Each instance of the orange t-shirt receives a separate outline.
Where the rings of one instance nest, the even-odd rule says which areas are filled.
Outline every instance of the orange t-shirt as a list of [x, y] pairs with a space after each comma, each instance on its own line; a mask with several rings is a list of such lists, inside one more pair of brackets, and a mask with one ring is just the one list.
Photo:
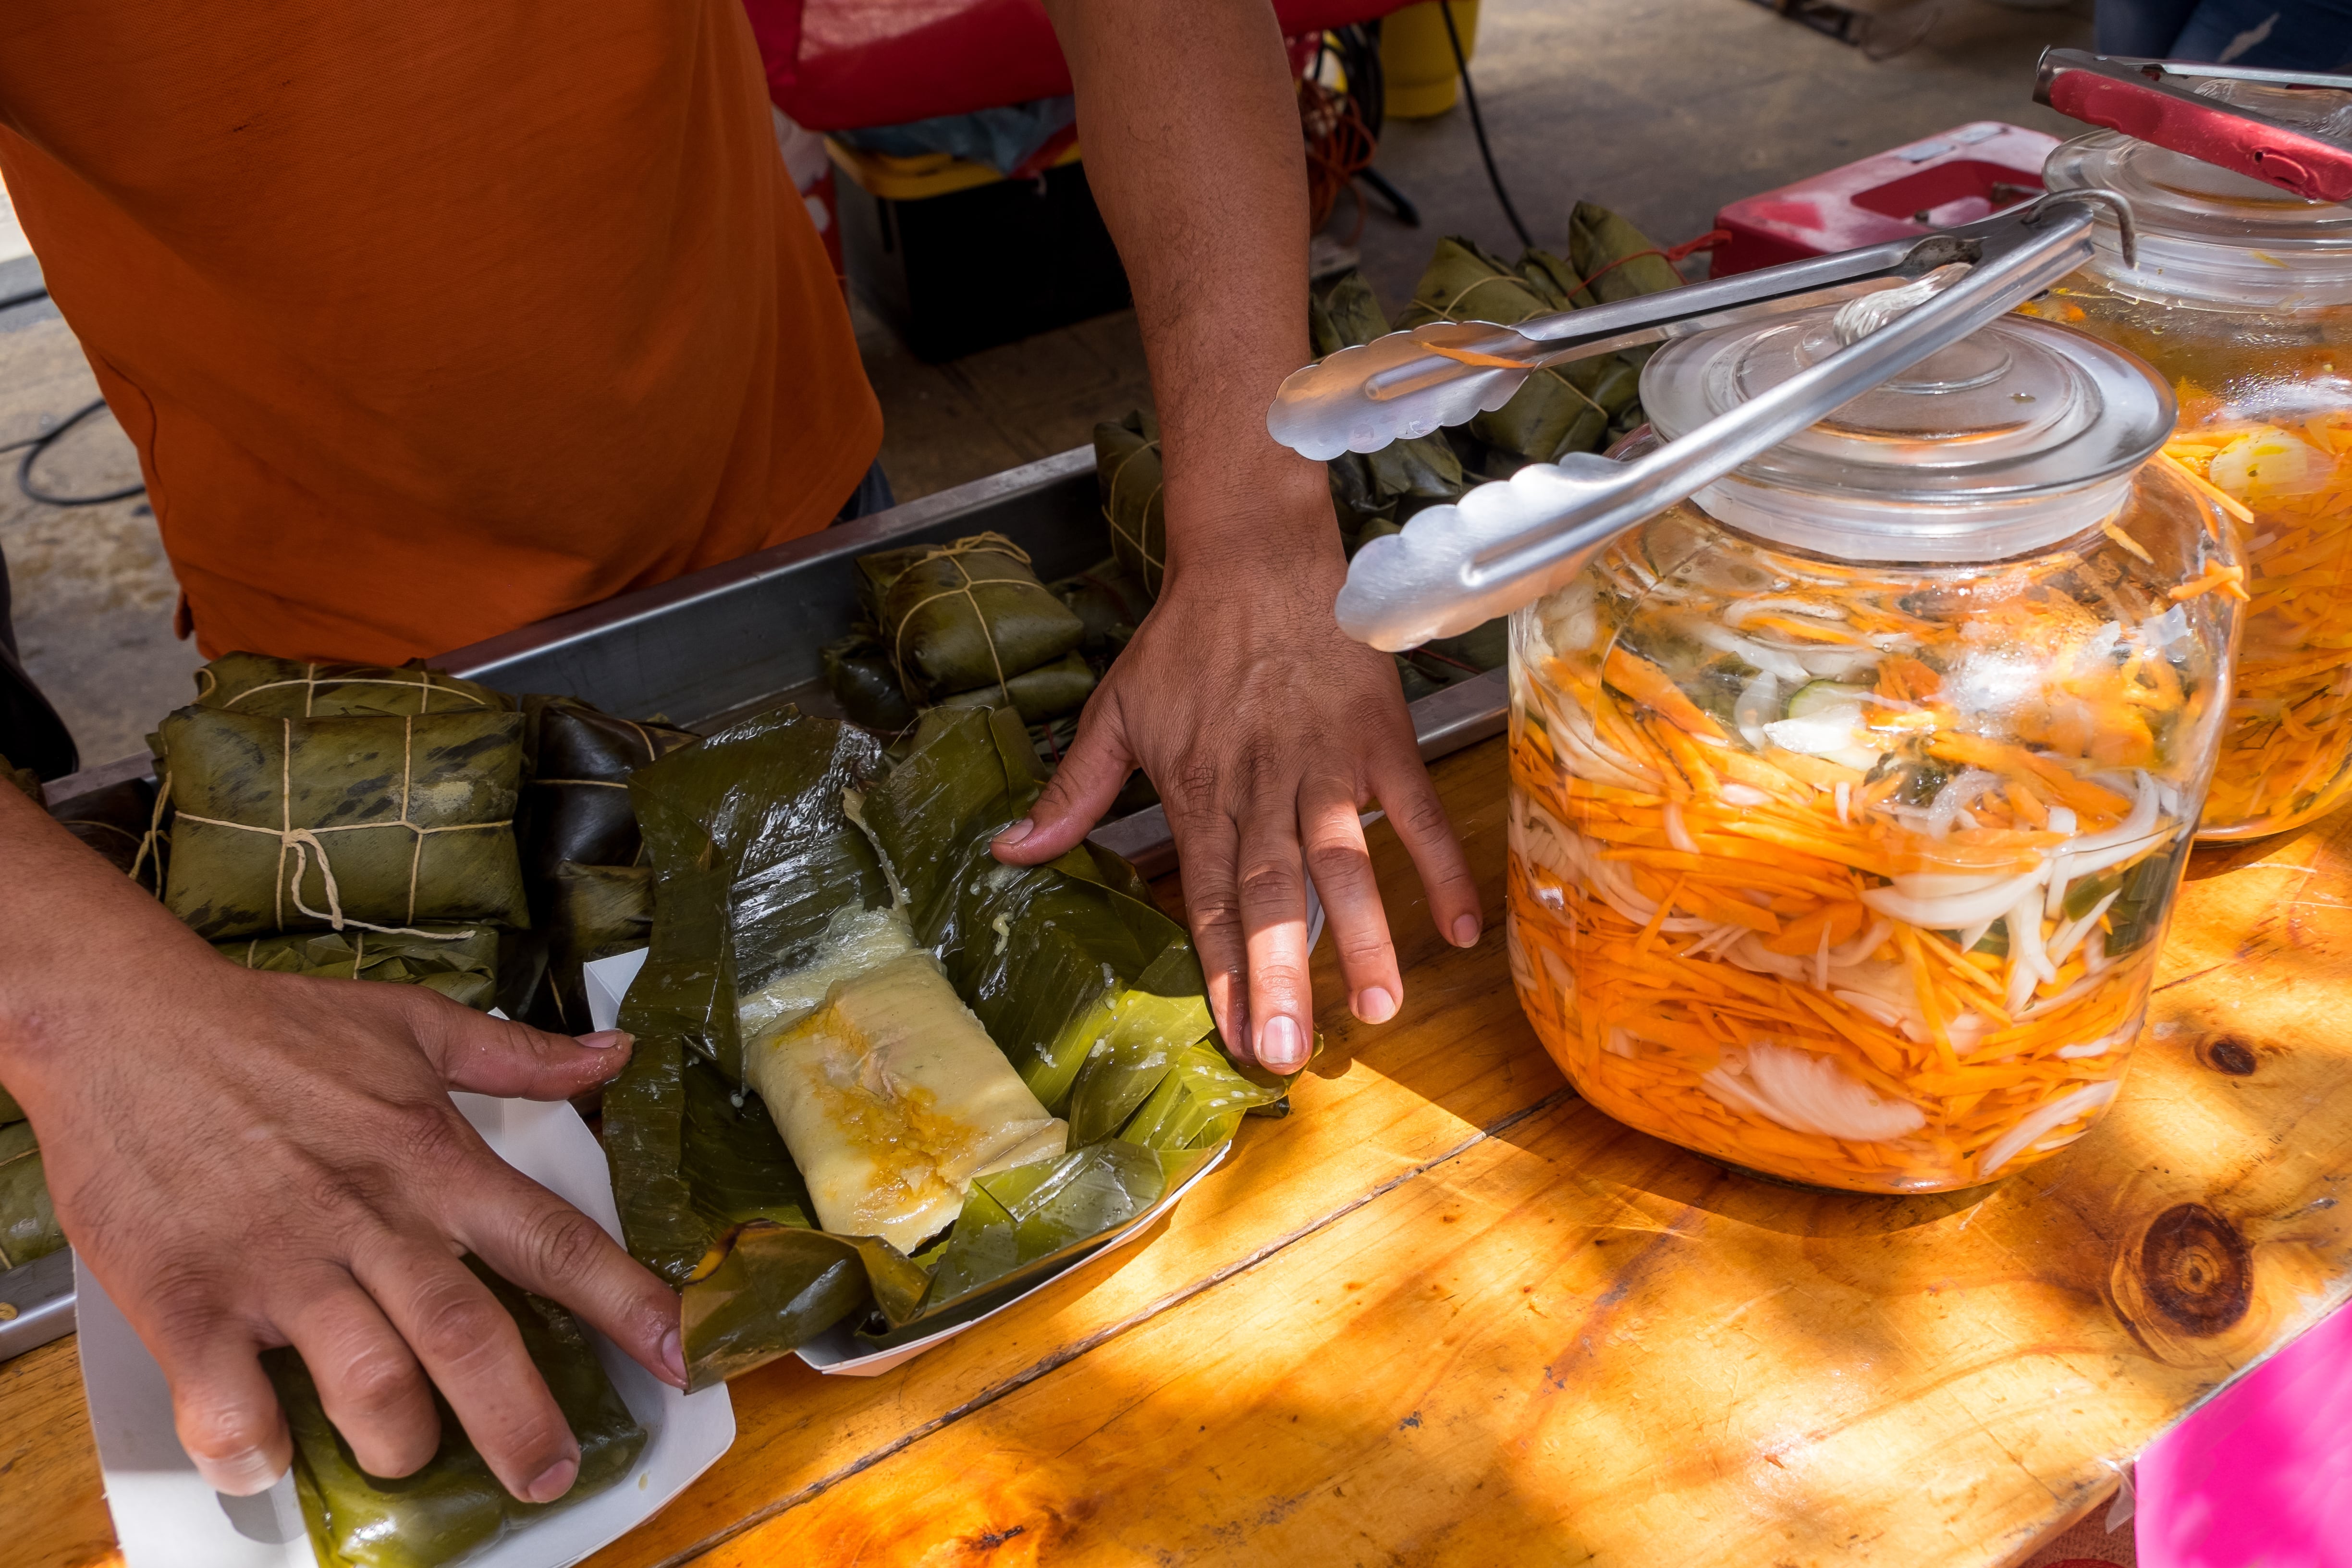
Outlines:
[[836, 282], [775, 144], [758, 52], [740, 0], [345, 4], [304, 0], [13, 0], [0, 14], [0, 169], [50, 289], [132, 441], [203, 650], [389, 662], [436, 653], [822, 528], [845, 502], [877, 450], [881, 426]]

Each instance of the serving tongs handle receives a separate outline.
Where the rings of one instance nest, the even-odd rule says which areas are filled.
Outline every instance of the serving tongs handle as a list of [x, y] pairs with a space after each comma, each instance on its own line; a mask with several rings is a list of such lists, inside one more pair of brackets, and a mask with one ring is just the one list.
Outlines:
[[2078, 49], [2046, 48], [2038, 65], [2034, 99], [2062, 113], [2254, 178], [2311, 201], [2340, 203], [2352, 198], [2352, 144], [2251, 108], [2225, 101], [2196, 90], [2199, 83], [2246, 81], [2299, 89], [2352, 90], [2352, 77], [2096, 55]]
[[1399, 533], [1372, 540], [1355, 556], [1336, 606], [1342, 629], [1376, 647], [1396, 651], [1463, 632], [1564, 584], [1594, 550], [1622, 531], [1677, 502], [1803, 430], [1853, 398], [2031, 300], [2092, 258], [2096, 208], [2106, 204], [2128, 232], [2128, 208], [2108, 192], [2046, 195], [2013, 220], [1958, 282], [1764, 393], [1628, 464], [1585, 453], [1523, 468], [1509, 481], [1474, 488], [1460, 502], [1418, 511]]

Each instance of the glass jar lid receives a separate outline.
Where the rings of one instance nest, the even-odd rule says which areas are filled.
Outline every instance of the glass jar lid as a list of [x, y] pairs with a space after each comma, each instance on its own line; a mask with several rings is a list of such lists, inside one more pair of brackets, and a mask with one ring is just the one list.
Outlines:
[[[2127, 282], [2136, 277], [2155, 292], [2265, 307], [2352, 302], [2352, 205], [2305, 201], [2270, 184], [2118, 132], [2101, 130], [2074, 139], [2055, 149], [2045, 164], [2044, 185], [2053, 190], [2100, 187], [2116, 191], [2131, 201], [2140, 246], [2137, 269], [2124, 268], [2112, 217], [2102, 216], [2099, 230], [2103, 269]], [[2213, 79], [2196, 88], [2198, 94], [2247, 108], [2331, 137], [2342, 137], [2352, 125], [2352, 92]]]
[[[1790, 544], [1859, 560], [1945, 562], [2003, 559], [2092, 528], [2120, 506], [2132, 477], [2170, 433], [2176, 408], [2166, 384], [2134, 355], [2052, 322], [2013, 316], [2002, 318], [1838, 408], [1826, 418], [1697, 493], [1696, 501], [1721, 520]], [[1830, 306], [1769, 320], [1722, 327], [1668, 342], [1653, 356], [1642, 375], [1641, 401], [1659, 434], [1672, 441], [1787, 380], [1842, 347]]]

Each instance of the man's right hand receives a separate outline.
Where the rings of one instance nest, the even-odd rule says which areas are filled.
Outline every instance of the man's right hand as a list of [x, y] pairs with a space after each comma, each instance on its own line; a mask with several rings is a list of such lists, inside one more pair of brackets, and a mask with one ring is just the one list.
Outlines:
[[0, 862], [26, 868], [0, 912], [0, 1075], [32, 1120], [62, 1228], [168, 1374], [180, 1439], [210, 1485], [236, 1495], [264, 1490], [288, 1468], [290, 1440], [258, 1352], [290, 1342], [312, 1371], [327, 1412], [366, 1471], [387, 1478], [410, 1474], [433, 1456], [439, 1436], [429, 1377], [502, 1483], [525, 1501], [551, 1501], [576, 1478], [579, 1447], [504, 1311], [459, 1259], [470, 1252], [513, 1284], [563, 1303], [668, 1384], [685, 1386], [677, 1297], [586, 1217], [497, 1158], [450, 1103], [449, 1089], [558, 1100], [604, 1083], [627, 1059], [626, 1036], [569, 1038], [485, 1017], [422, 988], [252, 973], [230, 963], [12, 791], [0, 787]]

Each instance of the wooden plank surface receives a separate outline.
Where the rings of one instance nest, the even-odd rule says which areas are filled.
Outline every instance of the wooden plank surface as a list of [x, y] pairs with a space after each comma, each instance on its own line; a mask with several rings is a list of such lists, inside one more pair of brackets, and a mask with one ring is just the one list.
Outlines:
[[[1460, 954], [1428, 934], [1404, 857], [1383, 830], [1375, 849], [1410, 968], [1404, 1016], [1370, 1030], [1326, 1007], [1331, 1047], [1285, 1122], [1251, 1121], [1233, 1158], [1141, 1247], [1067, 1277], [983, 1327], [877, 1380], [825, 1379], [787, 1361], [734, 1384], [740, 1437], [722, 1463], [658, 1519], [593, 1560], [604, 1568], [684, 1563], [1450, 1562], [1507, 1552], [1551, 1563], [2000, 1564], [2019, 1558], [2112, 1487], [2112, 1469], [2192, 1402], [2352, 1290], [2352, 1219], [2335, 1203], [2352, 1161], [2352, 1040], [2339, 997], [2352, 940], [2352, 824], [2200, 858], [2169, 946], [2152, 1026], [2114, 1116], [2070, 1152], [1986, 1192], [1898, 1201], [1807, 1194], [1745, 1180], [1619, 1127], [1568, 1095], [1516, 1010], [1497, 935]], [[68, 1343], [0, 1367], [0, 1515], [48, 1519], [27, 1563], [80, 1564], [110, 1555]], [[1439, 782], [1499, 910], [1502, 756], [1492, 743], [1439, 764]]]

